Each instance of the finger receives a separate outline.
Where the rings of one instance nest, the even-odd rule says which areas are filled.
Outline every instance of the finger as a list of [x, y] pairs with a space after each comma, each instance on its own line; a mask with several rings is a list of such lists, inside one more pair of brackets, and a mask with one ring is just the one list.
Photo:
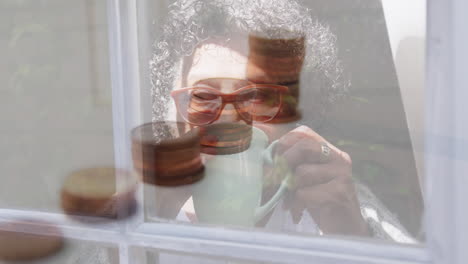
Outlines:
[[308, 209], [320, 208], [329, 203], [338, 199], [338, 197], [334, 197], [340, 195], [340, 190], [338, 190], [338, 185], [334, 182], [328, 182], [328, 183], [317, 185], [312, 186], [308, 186], [301, 188], [296, 191], [296, 199], [303, 201]]
[[351, 179], [346, 179], [338, 178], [327, 183], [311, 186], [309, 186], [296, 190], [296, 199], [303, 201], [308, 209], [320, 208], [325, 205], [338, 204], [345, 204], [351, 200], [355, 198], [355, 195]]
[[308, 127], [306, 126], [301, 126], [291, 131], [279, 139], [278, 144], [276, 150], [278, 154], [282, 154], [284, 152], [299, 141], [305, 138], [308, 138], [318, 142], [323, 141], [324, 141], [324, 139], [314, 131]]
[[298, 224], [301, 218], [303, 212], [306, 208], [305, 205], [302, 200], [296, 199], [296, 195], [294, 190], [290, 190], [292, 191], [287, 192], [284, 199], [283, 200], [283, 209], [287, 211], [291, 214], [292, 219], [295, 224]]
[[308, 138], [303, 138], [305, 139], [300, 140], [290, 147], [279, 157], [283, 157], [287, 161], [289, 166], [294, 169], [301, 164], [310, 164], [329, 163], [333, 161], [336, 155], [333, 149], [330, 148], [328, 154], [323, 153], [322, 146], [323, 142], [317, 142]]
[[309, 141], [317, 142], [319, 145], [314, 149], [317, 149], [317, 153], [320, 153], [322, 151], [321, 146], [325, 143], [331, 150], [331, 154], [333, 154], [337, 159], [342, 160], [346, 163], [351, 164], [351, 160], [348, 154], [342, 151], [327, 141], [313, 130], [306, 126], [301, 126], [289, 132], [285, 136], [281, 137], [275, 150], [276, 154], [281, 155], [283, 154], [293, 146], [300, 142]]
[[297, 224], [298, 224], [301, 219], [303, 212], [306, 208], [306, 205], [305, 205], [303, 200], [293, 198], [296, 196], [295, 193], [292, 193], [292, 198], [289, 199], [288, 204], [288, 208], [290, 212], [294, 223]]
[[331, 181], [327, 183], [312, 186], [308, 186], [299, 188], [293, 193], [294, 197], [290, 203], [289, 208], [293, 218], [294, 223], [298, 223], [302, 216], [304, 209], [308, 209], [308, 211], [315, 220], [318, 220], [320, 216], [320, 210], [328, 206], [338, 204], [342, 201], [344, 201], [344, 197], [348, 197], [348, 192], [344, 185], [339, 181]]
[[366, 234], [366, 227], [362, 225], [362, 217], [360, 213], [359, 205], [353, 185], [350, 182], [338, 180], [325, 184], [311, 187], [307, 187], [296, 191], [297, 199], [303, 201], [306, 205], [308, 211], [320, 227], [323, 232], [329, 233], [352, 234]]
[[340, 175], [341, 170], [337, 165], [333, 164], [301, 164], [296, 168], [295, 173], [295, 185], [299, 187], [311, 186], [315, 185], [324, 184], [331, 181]]

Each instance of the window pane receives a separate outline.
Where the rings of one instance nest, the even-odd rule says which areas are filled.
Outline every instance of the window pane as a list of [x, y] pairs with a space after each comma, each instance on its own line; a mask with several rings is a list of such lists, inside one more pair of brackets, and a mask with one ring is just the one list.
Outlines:
[[69, 263], [78, 263], [101, 264], [119, 264], [119, 252], [117, 247], [110, 245], [101, 243], [91, 242], [76, 240], [69, 240], [71, 239], [65, 241], [65, 246], [55, 255], [49, 258], [35, 262], [34, 263], [42, 264]]
[[[197, 225], [254, 228], [260, 231], [321, 235], [362, 236], [402, 243], [419, 243], [425, 240], [421, 222], [424, 209], [422, 197], [423, 171], [423, 98], [425, 23], [425, 1], [266, 1], [138, 1], [138, 34], [142, 91], [142, 115], [146, 121], [154, 124], [134, 131], [133, 146], [134, 166], [146, 181], [144, 195], [146, 219], [151, 222], [174, 220]], [[177, 144], [167, 138], [176, 138], [185, 144]], [[279, 86], [287, 86], [287, 92], [279, 92]], [[273, 152], [273, 164], [266, 158]], [[204, 166], [204, 172], [199, 172], [200, 161]]]
[[111, 96], [109, 77], [106, 6], [104, 1], [65, 1], [59, 0], [25, 1], [8, 0], [0, 2], [0, 84], [1, 125], [0, 134], [0, 171], [2, 175], [2, 182], [0, 186], [0, 208], [15, 209], [38, 210], [52, 212], [61, 212], [60, 193], [65, 179], [74, 171], [91, 167], [114, 166]]
[[35, 263], [39, 264], [46, 263], [52, 264], [59, 263], [96, 263], [105, 264], [103, 263], [115, 264], [119, 263], [119, 255], [116, 247], [109, 244], [71, 239], [65, 238], [63, 230], [59, 227], [38, 222], [38, 226], [31, 225], [32, 221], [28, 222], [23, 220], [1, 224], [0, 237], [0, 263]]
[[182, 263], [205, 264], [263, 264], [267, 264], [267, 262], [250, 261], [238, 259], [228, 258], [221, 258], [212, 256], [202, 255], [195, 255], [172, 251], [157, 251], [153, 250], [151, 251], [146, 251], [145, 257], [147, 264], [153, 264], [157, 263], [159, 264]]

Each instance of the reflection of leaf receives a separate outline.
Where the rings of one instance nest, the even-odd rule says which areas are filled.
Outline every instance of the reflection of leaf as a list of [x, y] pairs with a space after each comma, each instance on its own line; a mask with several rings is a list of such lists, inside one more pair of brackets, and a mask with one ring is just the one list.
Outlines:
[[[374, 161], [369, 161], [364, 160], [357, 163], [353, 168], [353, 176], [367, 184], [374, 187], [378, 185], [383, 187], [384, 186], [388, 186], [393, 185], [396, 173], [395, 171], [378, 163]], [[401, 194], [407, 190], [395, 190], [395, 192], [399, 192]]]
[[368, 150], [375, 151], [383, 151], [385, 149], [384, 145], [378, 144], [373, 144], [368, 147], [370, 149]]
[[376, 180], [378, 177], [382, 172], [381, 168], [373, 164], [369, 164], [369, 163], [364, 165], [364, 171], [363, 176], [368, 179], [366, 180], [372, 181]]
[[367, 98], [355, 96], [350, 96], [351, 99], [360, 103], [364, 103], [368, 104], [369, 102], [369, 100]]
[[9, 47], [15, 47], [20, 39], [26, 34], [29, 33], [48, 33], [51, 31], [45, 25], [41, 24], [28, 24], [24, 25], [18, 26], [12, 31], [12, 36], [9, 43]]
[[10, 87], [14, 87], [18, 89], [22, 88], [24, 82], [27, 81], [37, 84], [44, 82], [49, 82], [50, 76], [57, 75], [57, 67], [51, 64], [39, 65], [41, 66], [30, 64], [21, 64], [13, 74], [10, 79], [9, 83]]
[[24, 64], [20, 66], [19, 66], [17, 71], [18, 75], [25, 76], [29, 75], [31, 73], [32, 69], [32, 65], [30, 64]]
[[15, 73], [11, 76], [10, 81], [10, 87], [20, 87], [23, 85], [21, 85], [24, 79], [31, 73], [32, 69], [32, 65], [30, 64], [24, 64], [19, 66]]
[[348, 140], [338, 140], [336, 144], [338, 144], [336, 145], [340, 147], [347, 146], [355, 146], [359, 145], [354, 141]]
[[381, 144], [371, 144], [362, 142], [358, 142], [349, 140], [338, 140], [335, 144], [339, 147], [357, 147], [366, 148], [370, 151], [383, 151], [385, 150], [385, 146]]
[[359, 165], [353, 169], [353, 176], [357, 178], [365, 183], [372, 185], [372, 183], [375, 183], [379, 177], [384, 176], [382, 173], [383, 173], [383, 168], [382, 168], [377, 164], [375, 164], [371, 162], [364, 162]]
[[283, 103], [284, 103], [290, 106], [294, 106], [297, 105], [297, 101], [295, 97], [291, 95], [284, 95], [283, 98]]
[[404, 186], [400, 186], [398, 190], [398, 194], [403, 195], [403, 196], [408, 195], [410, 194], [410, 190], [409, 186], [403, 185]]

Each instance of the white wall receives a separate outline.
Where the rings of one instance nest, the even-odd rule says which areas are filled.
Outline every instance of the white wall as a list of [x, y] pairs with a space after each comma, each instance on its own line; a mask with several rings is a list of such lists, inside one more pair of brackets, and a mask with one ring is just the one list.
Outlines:
[[2, 180], [0, 187], [0, 208], [27, 208], [43, 210], [59, 210], [58, 195], [63, 178], [73, 170], [91, 166], [114, 165], [111, 101], [111, 90], [109, 82], [106, 13], [105, 1], [81, 0], [56, 0], [24, 1], [2, 0], [0, 4], [0, 169]]
[[423, 140], [424, 138], [424, 91], [425, 69], [426, 17], [426, 0], [382, 0], [391, 47], [403, 100], [413, 143], [420, 180], [423, 184], [424, 166]]

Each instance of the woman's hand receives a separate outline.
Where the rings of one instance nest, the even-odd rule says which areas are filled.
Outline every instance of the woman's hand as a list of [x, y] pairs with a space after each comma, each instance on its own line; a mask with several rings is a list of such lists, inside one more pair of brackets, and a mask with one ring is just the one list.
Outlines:
[[352, 178], [352, 162], [348, 154], [335, 147], [311, 129], [305, 126], [301, 126], [281, 137], [276, 148], [276, 155], [287, 162], [289, 168], [294, 174], [293, 186], [289, 198], [285, 203], [286, 208], [290, 210], [296, 223], [300, 220], [303, 210], [307, 209], [310, 214], [324, 233], [354, 235], [368, 235], [367, 225], [362, 217]]

